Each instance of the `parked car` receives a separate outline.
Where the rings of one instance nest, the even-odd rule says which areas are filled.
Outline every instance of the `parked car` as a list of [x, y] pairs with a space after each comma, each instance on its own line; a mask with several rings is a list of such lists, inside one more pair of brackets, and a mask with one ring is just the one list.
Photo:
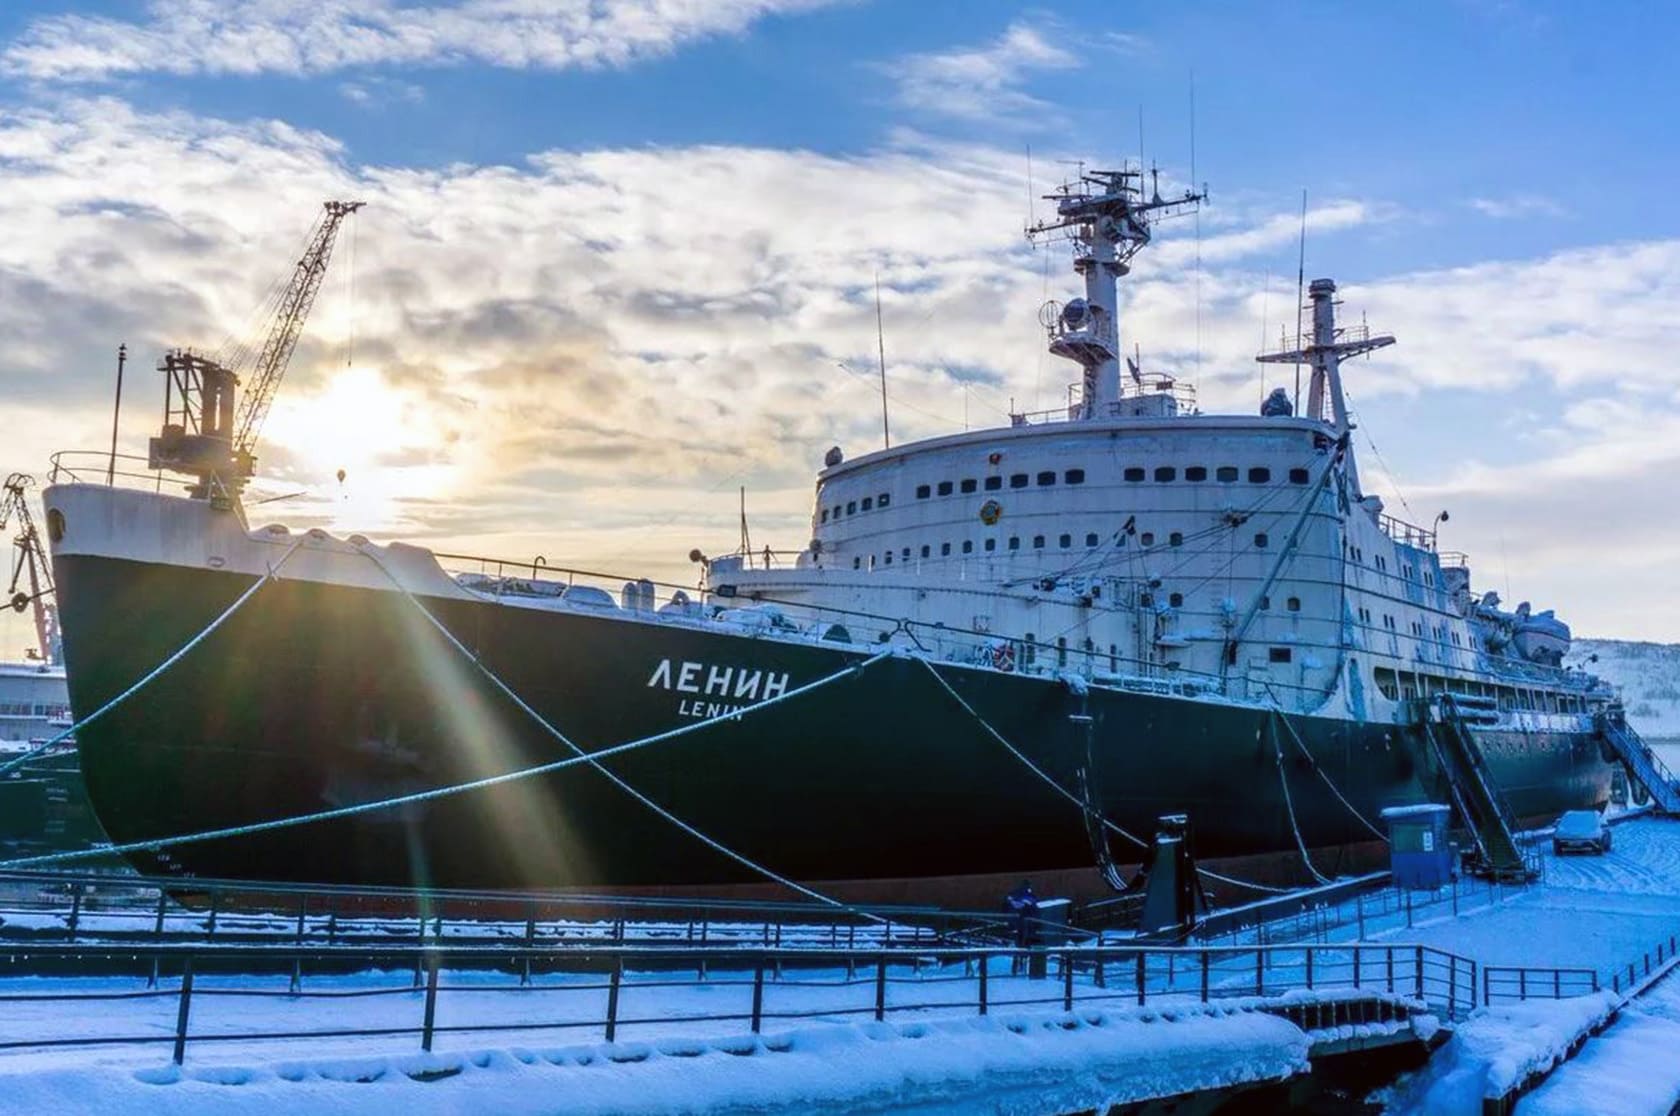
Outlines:
[[1599, 812], [1588, 810], [1568, 811], [1561, 816], [1556, 825], [1553, 836], [1554, 853], [1560, 855], [1570, 852], [1601, 854], [1609, 852], [1612, 846], [1611, 832]]

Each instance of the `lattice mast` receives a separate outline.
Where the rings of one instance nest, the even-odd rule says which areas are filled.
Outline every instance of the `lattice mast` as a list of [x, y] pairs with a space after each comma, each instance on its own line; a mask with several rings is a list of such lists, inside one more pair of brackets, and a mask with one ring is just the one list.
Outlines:
[[[1329, 278], [1314, 279], [1308, 289], [1312, 312], [1312, 333], [1310, 337], [1297, 336], [1292, 346], [1286, 343], [1279, 351], [1258, 355], [1256, 360], [1263, 363], [1308, 364], [1311, 372], [1305, 416], [1330, 424], [1339, 437], [1345, 435], [1353, 428], [1347, 410], [1340, 372], [1340, 363], [1343, 359], [1365, 354], [1396, 343], [1392, 334], [1372, 336], [1366, 326], [1338, 327], [1336, 323], [1336, 284]], [[1355, 492], [1360, 492], [1353, 455], [1348, 453], [1345, 458], [1347, 474]]]
[[[54, 593], [51, 565], [31, 514], [27, 492], [34, 483], [32, 476], [21, 473], [11, 473], [0, 490], [0, 534], [15, 523], [17, 533], [14, 537], [15, 558], [7, 591], [7, 604], [16, 612], [32, 610], [38, 648], [30, 656], [50, 665], [59, 660], [60, 640], [56, 607], [48, 600]], [[28, 591], [20, 589], [20, 583], [27, 575]]]
[[1187, 189], [1179, 198], [1163, 199], [1160, 194], [1158, 172], [1151, 171], [1151, 197], [1143, 193], [1143, 171], [1134, 169], [1085, 171], [1044, 198], [1056, 203], [1056, 217], [1032, 224], [1026, 234], [1035, 241], [1067, 240], [1075, 247], [1074, 268], [1084, 277], [1085, 295], [1062, 306], [1046, 324], [1051, 333], [1050, 352], [1082, 365], [1083, 375], [1079, 418], [1107, 417], [1115, 413], [1121, 396], [1120, 369], [1122, 354], [1118, 326], [1118, 279], [1130, 271], [1129, 261], [1150, 241], [1153, 220], [1190, 211], [1206, 199], [1206, 190]]

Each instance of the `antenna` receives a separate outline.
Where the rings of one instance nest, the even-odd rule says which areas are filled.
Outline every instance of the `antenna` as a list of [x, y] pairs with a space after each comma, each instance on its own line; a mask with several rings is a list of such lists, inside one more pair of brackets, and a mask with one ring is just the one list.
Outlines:
[[[1195, 289], [1195, 384], [1198, 388], [1202, 363], [1202, 270], [1201, 254], [1200, 209], [1199, 205], [1194, 212], [1195, 257], [1194, 285]], [[1196, 116], [1194, 68], [1190, 72], [1190, 110], [1189, 129], [1190, 151], [1190, 168], [1192, 187], [1196, 185]]]
[[877, 314], [879, 367], [881, 390], [884, 448], [890, 449], [890, 431], [888, 417], [888, 404], [884, 350], [884, 333], [878, 269], [875, 274], [875, 299]]
[[[1304, 257], [1307, 203], [1307, 190], [1303, 187], [1302, 194], [1298, 265], [1296, 349], [1301, 348], [1302, 320], [1304, 300]], [[1296, 415], [1300, 415], [1300, 362], [1297, 358], [1294, 368], [1294, 395], [1293, 408]]]
[[752, 550], [745, 503], [745, 485], [739, 487], [740, 501], [740, 513], [741, 553], [750, 568]]
[[1036, 200], [1033, 183], [1033, 166], [1030, 142], [1026, 146], [1027, 188], [1028, 211], [1027, 226], [1031, 227], [1036, 221]]
[[114, 486], [114, 479], [123, 378], [127, 355], [126, 344], [119, 344], [117, 355], [117, 369], [115, 399], [114, 403], [110, 454], [108, 462], [108, 471], [107, 482], [108, 486]]
[[[1268, 267], [1265, 272], [1262, 303], [1262, 338], [1260, 350], [1264, 352], [1267, 342], [1267, 331], [1269, 327], [1269, 296], [1270, 272]], [[1264, 364], [1262, 363], [1260, 396], [1263, 404], [1266, 396], [1266, 376]]]

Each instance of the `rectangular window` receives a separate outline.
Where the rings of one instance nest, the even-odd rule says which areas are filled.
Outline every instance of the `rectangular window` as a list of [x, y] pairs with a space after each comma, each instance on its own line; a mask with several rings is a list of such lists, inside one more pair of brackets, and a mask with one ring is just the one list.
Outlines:
[[824, 523], [828, 522], [830, 515], [830, 510], [824, 507], [821, 511], [820, 521]]
[[977, 481], [971, 477], [960, 481], [960, 491], [965, 494], [973, 493], [977, 491]]
[[1041, 535], [1036, 535], [1033, 539], [1033, 544], [1034, 549], [1043, 549], [1045, 545], [1045, 536]]
[[962, 553], [967, 554], [971, 554], [973, 551], [973, 544], [972, 540], [964, 540], [962, 544]]
[[1085, 540], [1085, 544], [1087, 548], [1096, 548], [1099, 544], [1099, 535], [1093, 532], [1086, 535]]
[[984, 489], [987, 491], [996, 491], [1001, 490], [1003, 483], [1003, 479], [1001, 475], [994, 475], [984, 478]]
[[1184, 479], [1188, 482], [1205, 482], [1207, 478], [1207, 468], [1200, 466], [1194, 466], [1185, 468], [1184, 475]]
[[928, 499], [931, 495], [931, 486], [924, 484], [916, 487], [915, 494], [917, 499]]
[[950, 496], [953, 492], [953, 483], [949, 481], [938, 482], [937, 491], [938, 496]]
[[941, 544], [941, 548], [940, 550], [941, 556], [949, 556], [951, 552], [951, 544], [947, 542]]
[[1123, 477], [1126, 482], [1139, 483], [1145, 480], [1146, 472], [1143, 467], [1126, 467], [1123, 473]]
[[984, 550], [987, 552], [993, 552], [996, 548], [996, 539], [992, 537], [989, 537], [984, 540]]
[[1085, 471], [1082, 469], [1069, 469], [1064, 474], [1064, 483], [1071, 485], [1083, 484], [1085, 480]]
[[1309, 471], [1305, 468], [1297, 467], [1290, 469], [1288, 474], [1290, 483], [1298, 485], [1307, 485], [1310, 481], [1310, 476]]
[[868, 511], [872, 509], [873, 505], [873, 498], [866, 497], [861, 500], [861, 510]]
[[884, 553], [884, 565], [891, 565], [893, 561], [893, 554], [890, 550]]
[[1140, 544], [1145, 547], [1153, 546], [1155, 541], [1155, 535], [1151, 532], [1143, 532], [1140, 536]]
[[1065, 533], [1060, 535], [1059, 540], [1059, 544], [1062, 549], [1067, 549], [1071, 548], [1072, 542], [1072, 535]]
[[1024, 473], [1012, 474], [1010, 480], [1010, 487], [1014, 489], [1023, 488], [1027, 486], [1030, 479], [1028, 475]]
[[1292, 662], [1292, 649], [1288, 647], [1270, 647], [1268, 651], [1268, 662], [1276, 664], [1286, 664]]
[[1263, 467], [1254, 467], [1249, 469], [1248, 474], [1248, 482], [1254, 484], [1264, 484], [1270, 482], [1270, 472], [1269, 468]]
[[1162, 466], [1156, 468], [1154, 472], [1154, 478], [1157, 483], [1168, 483], [1176, 480], [1177, 472], [1176, 468], [1171, 466]]
[[856, 501], [848, 501], [846, 505], [846, 514], [851, 515], [856, 513], [857, 507]]
[[926, 559], [931, 556], [931, 547], [925, 544], [920, 547], [920, 554], [921, 558]]
[[1038, 473], [1036, 482], [1038, 486], [1053, 486], [1056, 482], [1056, 473], [1053, 471], [1043, 471]]
[[1007, 548], [1012, 551], [1020, 549], [1020, 543], [1021, 541], [1019, 536], [1012, 536], [1008, 539]]
[[1254, 542], [1256, 547], [1262, 549], [1266, 548], [1269, 544], [1269, 537], [1267, 533], [1261, 532], [1254, 535]]
[[1216, 473], [1216, 480], [1221, 483], [1235, 483], [1239, 478], [1239, 471], [1237, 467], [1231, 466], [1222, 466], [1217, 468]]
[[1173, 547], [1178, 547], [1182, 545], [1183, 541], [1182, 533], [1176, 531], [1169, 534], [1169, 545]]
[[882, 493], [877, 498], [877, 506], [884, 509], [890, 504], [890, 494], [886, 493]]

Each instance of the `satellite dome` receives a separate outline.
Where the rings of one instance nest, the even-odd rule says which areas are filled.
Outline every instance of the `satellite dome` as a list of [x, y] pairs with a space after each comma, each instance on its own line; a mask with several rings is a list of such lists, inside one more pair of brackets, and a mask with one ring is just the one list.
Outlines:
[[1063, 325], [1069, 329], [1078, 329], [1085, 325], [1090, 315], [1090, 308], [1088, 302], [1082, 298], [1075, 298], [1068, 301], [1063, 308], [1061, 315]]
[[842, 463], [844, 458], [841, 448], [837, 446], [833, 446], [826, 453], [824, 457], [824, 463], [825, 467], [832, 468]]

